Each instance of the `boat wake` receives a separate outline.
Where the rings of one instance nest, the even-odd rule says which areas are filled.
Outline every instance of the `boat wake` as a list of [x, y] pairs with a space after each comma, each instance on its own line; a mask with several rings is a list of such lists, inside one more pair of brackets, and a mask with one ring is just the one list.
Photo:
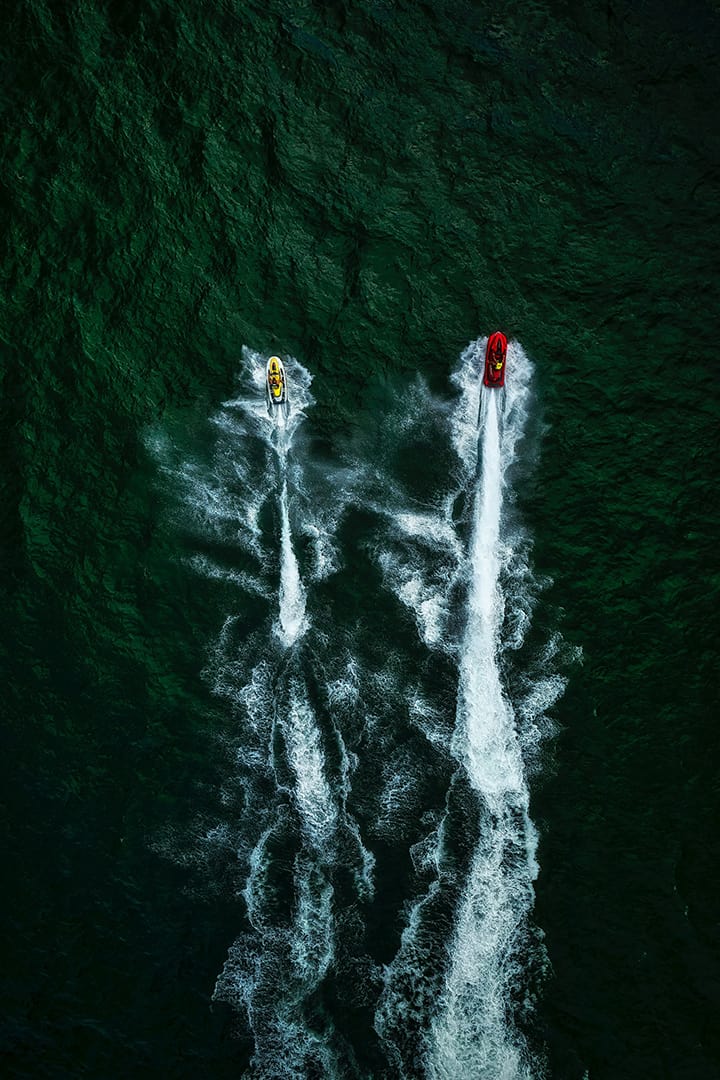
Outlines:
[[322, 987], [334, 964], [336, 944], [336, 874], [339, 863], [354, 875], [355, 899], [372, 894], [374, 863], [346, 806], [353, 764], [334, 718], [343, 710], [332, 699], [324, 668], [342, 672], [344, 666], [328, 661], [325, 637], [315, 632], [309, 590], [322, 584], [338, 567], [334, 536], [344, 508], [344, 492], [317, 497], [328, 481], [324, 472], [314, 473], [302, 428], [312, 401], [309, 373], [292, 358], [284, 362], [291, 391], [288, 413], [267, 414], [264, 392], [265, 358], [244, 348], [237, 393], [213, 419], [215, 435], [210, 462], [173, 464], [166, 455], [165, 467], [183, 494], [183, 524], [200, 550], [191, 555], [191, 565], [201, 576], [227, 584], [228, 612], [205, 671], [216, 695], [227, 702], [231, 721], [221, 738], [230, 765], [221, 797], [226, 810], [224, 820], [205, 826], [197, 837], [197, 862], [212, 863], [211, 849], [236, 859], [232, 888], [243, 901], [245, 927], [232, 944], [214, 990], [213, 1000], [228, 1003], [245, 1021], [254, 1041], [252, 1076], [274, 1079], [346, 1075], [353, 1056], [333, 1029], [322, 1004]]
[[[424, 865], [431, 870], [428, 888], [411, 906], [397, 955], [386, 969], [384, 990], [376, 1015], [376, 1027], [400, 1075], [413, 1076], [412, 1060], [421, 1057], [427, 1076], [457, 1080], [525, 1080], [543, 1073], [542, 1061], [523, 1035], [531, 1007], [531, 970], [542, 968], [544, 955], [539, 934], [531, 925], [538, 836], [530, 818], [527, 768], [549, 723], [544, 714], [562, 692], [565, 680], [549, 671], [548, 656], [512, 702], [502, 677], [511, 651], [521, 649], [538, 588], [529, 566], [529, 539], [517, 523], [511, 479], [518, 449], [527, 428], [532, 367], [519, 345], [511, 344], [508, 351], [508, 382], [505, 391], [483, 390], [478, 379], [486, 341], [478, 341], [465, 350], [454, 378], [461, 394], [449, 423], [455, 455], [454, 489], [438, 497], [435, 511], [420, 518], [402, 509], [391, 517], [391, 542], [380, 558], [387, 583], [413, 615], [425, 646], [452, 658], [458, 672], [455, 722], [452, 734], [436, 726], [435, 735], [457, 762], [443, 817], [424, 843]], [[450, 918], [452, 929], [440, 956], [432, 925]]]
[[[508, 345], [505, 389], [482, 388], [485, 341], [477, 341], [459, 359], [453, 400], [437, 399], [419, 382], [404, 393], [402, 415], [383, 422], [349, 468], [315, 462], [304, 419], [313, 402], [310, 376], [299, 363], [286, 360], [291, 405], [286, 417], [269, 418], [264, 401], [265, 359], [245, 349], [236, 395], [216, 414], [210, 460], [190, 463], [165, 455], [163, 466], [183, 492], [182, 513], [194, 571], [221, 588], [226, 613], [205, 672], [229, 719], [221, 739], [227, 765], [219, 818], [197, 830], [197, 858], [208, 866], [224, 862], [241, 922], [215, 986], [213, 999], [231, 1005], [253, 1038], [250, 1076], [275, 1080], [376, 1075], [447, 1080], [530, 1080], [543, 1074], [542, 1054], [531, 1043], [533, 995], [546, 961], [541, 936], [532, 922], [538, 836], [530, 817], [528, 779], [552, 726], [546, 713], [565, 688], [554, 659], [560, 639], [536, 652], [526, 641], [541, 584], [530, 569], [530, 540], [519, 519], [514, 493], [531, 445], [531, 363], [517, 343]], [[348, 1016], [365, 1018], [362, 1038], [349, 1036]]]

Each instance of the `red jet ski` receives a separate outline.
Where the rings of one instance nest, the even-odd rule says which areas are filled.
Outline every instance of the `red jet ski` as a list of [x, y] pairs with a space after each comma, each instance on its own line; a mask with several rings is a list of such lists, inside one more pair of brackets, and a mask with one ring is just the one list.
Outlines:
[[493, 388], [504, 388], [507, 351], [507, 338], [502, 332], [495, 332], [489, 336], [486, 351], [484, 376], [483, 381], [485, 386]]

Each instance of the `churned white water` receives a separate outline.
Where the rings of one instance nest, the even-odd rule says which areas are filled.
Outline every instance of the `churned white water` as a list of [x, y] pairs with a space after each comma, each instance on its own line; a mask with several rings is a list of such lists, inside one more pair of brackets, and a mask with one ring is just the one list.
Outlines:
[[[222, 800], [229, 814], [201, 834], [203, 849], [219, 848], [237, 861], [238, 927], [213, 995], [238, 1010], [255, 1042], [249, 1076], [294, 1080], [312, 1076], [359, 1076], [339, 1029], [322, 1005], [328, 989], [352, 980], [348, 927], [357, 935], [376, 890], [376, 861], [362, 832], [395, 846], [407, 836], [412, 891], [393, 912], [382, 895], [383, 919], [400, 919], [397, 953], [376, 978], [375, 1027], [391, 1073], [407, 1080], [531, 1080], [543, 1072], [520, 1031], [519, 1015], [527, 1016], [527, 953], [539, 948], [531, 923], [538, 837], [529, 814], [528, 764], [548, 730], [544, 714], [565, 687], [554, 669], [552, 641], [540, 673], [516, 674], [511, 697], [506, 680], [508, 655], [523, 645], [539, 587], [529, 561], [530, 540], [513, 515], [512, 466], [521, 460], [530, 406], [531, 363], [516, 342], [509, 346], [507, 386], [502, 393], [481, 388], [484, 339], [468, 346], [453, 377], [458, 396], [450, 403], [434, 398], [420, 382], [406, 393], [398, 429], [388, 424], [389, 459], [315, 474], [303, 423], [312, 402], [309, 373], [288, 358], [289, 414], [276, 420], [267, 415], [264, 398], [265, 358], [244, 349], [238, 391], [212, 419], [216, 438], [209, 462], [163, 461], [184, 493], [184, 527], [198, 543], [188, 562], [224, 598], [206, 675], [231, 715], [233, 728], [223, 736], [229, 765]], [[362, 624], [336, 635], [325, 580], [342, 565], [336, 534], [347, 505], [358, 507], [380, 524], [367, 547], [393, 597], [400, 633], [388, 639], [385, 655], [368, 664]], [[427, 439], [428, 419], [448, 466], [434, 495], [411, 498], [394, 470], [393, 447]], [[468, 822], [466, 843], [457, 842], [461, 815]], [[350, 910], [340, 910], [342, 890], [351, 893]]]
[[[289, 388], [288, 415], [268, 415], [265, 399], [265, 357], [244, 348], [235, 393], [212, 418], [213, 439], [210, 451], [189, 462], [162, 438], [152, 447], [180, 493], [176, 521], [196, 549], [187, 560], [201, 578], [223, 587], [219, 594], [230, 607], [220, 616], [221, 628], [211, 648], [206, 673], [215, 693], [228, 705], [233, 725], [221, 738], [230, 769], [220, 801], [240, 815], [204, 828], [196, 840], [198, 861], [206, 861], [213, 848], [237, 857], [239, 931], [216, 982], [213, 999], [229, 1003], [244, 1020], [253, 1037], [252, 1076], [301, 1080], [313, 1069], [317, 1075], [339, 1076], [338, 1049], [311, 1018], [314, 998], [333, 965], [337, 938], [333, 876], [339, 830], [347, 838], [358, 869], [359, 888], [366, 896], [372, 887], [372, 858], [362, 845], [359, 829], [346, 808], [349, 766], [339, 731], [330, 732], [341, 766], [328, 766], [327, 734], [313, 701], [319, 693], [305, 659], [304, 642], [314, 632], [307, 589], [338, 569], [334, 533], [344, 509], [346, 474], [338, 492], [328, 487], [325, 472], [314, 472], [302, 426], [312, 403], [310, 374], [293, 358], [284, 358]], [[248, 604], [254, 604], [255, 630], [247, 631]]]
[[[478, 838], [463, 880], [459, 882], [445, 851], [447, 818], [422, 846], [424, 870], [435, 865], [437, 877], [410, 908], [399, 951], [386, 970], [385, 989], [376, 1014], [376, 1026], [402, 1076], [413, 1076], [404, 1046], [404, 1033], [414, 1025], [424, 1032], [421, 1041], [425, 1072], [438, 1080], [528, 1080], [539, 1070], [516, 1024], [516, 1001], [523, 996], [524, 963], [529, 943], [538, 836], [530, 818], [524, 749], [542, 729], [542, 715], [562, 691], [565, 680], [549, 673], [524, 694], [519, 716], [502, 683], [502, 650], [519, 648], [528, 627], [536, 584], [528, 562], [528, 538], [509, 525], [506, 511], [513, 496], [507, 476], [518, 455], [528, 416], [532, 367], [519, 344], [509, 344], [507, 381], [504, 392], [481, 387], [485, 339], [469, 345], [453, 378], [460, 394], [449, 418], [449, 434], [457, 457], [452, 488], [429, 515], [404, 508], [391, 514], [389, 542], [377, 556], [387, 584], [414, 614], [423, 643], [455, 658], [458, 673], [455, 724], [447, 746], [460, 767], [455, 780], [467, 784], [476, 807]], [[445, 887], [459, 888], [454, 923], [445, 946], [445, 965], [440, 976], [434, 969], [428, 938], [434, 908]], [[455, 522], [451, 511], [461, 494], [466, 501], [465, 521]], [[450, 616], [459, 594], [464, 616], [454, 624]]]
[[281, 536], [279, 602], [279, 636], [284, 645], [289, 646], [295, 643], [306, 627], [305, 609], [306, 605], [305, 590], [302, 583], [292, 541], [292, 537], [289, 519], [287, 482], [284, 478], [280, 496]]

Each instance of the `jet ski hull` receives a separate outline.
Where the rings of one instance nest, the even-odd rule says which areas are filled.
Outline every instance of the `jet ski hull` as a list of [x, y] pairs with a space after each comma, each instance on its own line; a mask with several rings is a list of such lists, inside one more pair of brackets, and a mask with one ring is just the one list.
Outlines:
[[282, 362], [278, 356], [272, 356], [268, 361], [266, 371], [266, 379], [265, 386], [267, 407], [272, 418], [278, 415], [287, 416], [289, 406], [286, 373]]
[[495, 332], [489, 336], [486, 349], [483, 383], [486, 387], [498, 389], [504, 387], [507, 353], [507, 338], [502, 332]]

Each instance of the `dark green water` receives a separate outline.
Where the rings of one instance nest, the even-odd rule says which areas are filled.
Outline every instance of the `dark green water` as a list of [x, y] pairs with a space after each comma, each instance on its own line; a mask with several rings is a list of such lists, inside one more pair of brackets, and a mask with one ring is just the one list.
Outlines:
[[[1, 247], [3, 651], [2, 1071], [10, 1077], [239, 1077], [248, 1068], [253, 1044], [234, 1010], [210, 998], [232, 943], [248, 926], [231, 849], [198, 862], [191, 840], [224, 816], [222, 793], [234, 768], [221, 742], [231, 716], [203, 673], [228, 608], [229, 586], [201, 580], [186, 561], [199, 549], [176, 487], [151, 447], [165, 439], [177, 460], [213, 464], [212, 418], [236, 389], [242, 347], [295, 356], [315, 378], [304, 433], [307, 456], [333, 470], [352, 453], [382, 453], [420, 502], [437, 490], [444, 465], [435, 424], [395, 438], [399, 389], [416, 371], [441, 396], [466, 344], [501, 325], [534, 362], [533, 467], [516, 481], [517, 507], [533, 543], [532, 568], [549, 583], [536, 603], [530, 644], [560, 635], [584, 660], [560, 662], [569, 685], [552, 712], [559, 728], [530, 779], [531, 813], [540, 833], [534, 921], [544, 933], [549, 964], [527, 1032], [551, 1078], [708, 1080], [720, 1074], [718, 931], [718, 418], [719, 141], [716, 117], [720, 18], [714, 5], [522, 3], [501, 10], [478, 4], [95, 3], [14, 3], [5, 8], [2, 49]], [[378, 864], [374, 899], [352, 905], [341, 858], [334, 868], [344, 966], [366, 989], [351, 993], [338, 977], [324, 985], [315, 1030], [336, 1029], [352, 1048], [357, 1076], [399, 1076], [372, 1027], [381, 966], [392, 962], [414, 895], [409, 849], [425, 834], [411, 818], [391, 841], [372, 830], [371, 773], [358, 735], [351, 803]], [[338, 538], [343, 570], [317, 592], [343, 643], [362, 625], [366, 664], [382, 662], [371, 635], [390, 625], [404, 679], [430, 679], [428, 662], [367, 554], [375, 523], [355, 510]], [[417, 819], [442, 807], [452, 771], [431, 757], [412, 806]], [[453, 670], [432, 671], [452, 718]], [[387, 751], [394, 762], [412, 735], [399, 723]], [[404, 1075], [424, 1077], [422, 1057], [407, 1055]], [[249, 602], [240, 623], [254, 634], [261, 620]]]

